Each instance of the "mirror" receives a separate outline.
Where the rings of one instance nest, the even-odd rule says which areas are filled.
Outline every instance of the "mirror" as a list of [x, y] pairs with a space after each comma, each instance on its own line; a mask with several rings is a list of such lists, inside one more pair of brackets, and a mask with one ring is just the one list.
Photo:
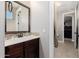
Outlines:
[[6, 22], [5, 26], [6, 30], [5, 28], [6, 32], [24, 32], [22, 31], [26, 32], [30, 32], [30, 8], [26, 6], [19, 2], [15, 1], [9, 2], [11, 1], [6, 1], [5, 4], [6, 8], [5, 9], [5, 14], [6, 12], [5, 17]]

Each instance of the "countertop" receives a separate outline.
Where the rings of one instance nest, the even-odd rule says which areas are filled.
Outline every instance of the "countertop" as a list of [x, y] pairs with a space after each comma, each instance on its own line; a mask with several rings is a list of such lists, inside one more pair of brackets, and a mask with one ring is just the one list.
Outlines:
[[6, 39], [5, 42], [5, 47], [8, 46], [13, 45], [19, 43], [21, 43], [27, 41], [32, 40], [36, 38], [40, 38], [40, 35], [35, 35], [34, 34], [30, 35], [21, 37], [17, 38], [19, 37], [14, 38], [16, 37], [9, 38], [11, 39]]

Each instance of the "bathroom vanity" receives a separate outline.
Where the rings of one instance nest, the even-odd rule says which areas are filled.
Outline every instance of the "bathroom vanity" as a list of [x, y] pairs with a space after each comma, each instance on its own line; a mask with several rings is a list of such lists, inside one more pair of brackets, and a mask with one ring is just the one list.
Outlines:
[[5, 1], [5, 58], [38, 58], [39, 56], [39, 42], [40, 36], [36, 34], [32, 33], [31, 34], [30, 27], [30, 8], [27, 6], [18, 1]]
[[[5, 41], [5, 57], [8, 58], [38, 58], [39, 56], [39, 36], [34, 36], [36, 37], [29, 38], [25, 37], [27, 38], [24, 38], [20, 39], [22, 38], [18, 39], [13, 39], [15, 40], [11, 39]], [[31, 37], [31, 36], [30, 35], [30, 37]]]
[[27, 36], [19, 38], [14, 38], [6, 40], [5, 41], [5, 57], [8, 58], [39, 58], [39, 38], [41, 37], [33, 35], [28, 35], [30, 36]]

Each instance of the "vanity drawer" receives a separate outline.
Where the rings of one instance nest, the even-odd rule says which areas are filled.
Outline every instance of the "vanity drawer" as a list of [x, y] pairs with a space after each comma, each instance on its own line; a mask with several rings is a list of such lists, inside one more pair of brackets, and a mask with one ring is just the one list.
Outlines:
[[24, 53], [25, 58], [39, 58], [39, 38], [34, 39], [29, 41], [24, 42], [24, 49], [25, 55]]
[[5, 57], [12, 58], [16, 58], [23, 57], [23, 43], [19, 43], [19, 44], [12, 45], [7, 47], [5, 47], [5, 55], [6, 53]]

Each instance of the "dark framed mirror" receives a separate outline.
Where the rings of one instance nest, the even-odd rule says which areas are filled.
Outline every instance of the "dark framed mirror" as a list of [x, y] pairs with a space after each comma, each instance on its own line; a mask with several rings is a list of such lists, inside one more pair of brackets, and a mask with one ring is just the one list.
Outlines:
[[5, 1], [5, 33], [12, 33], [25, 32], [23, 33], [28, 32], [30, 32], [30, 7], [29, 7], [25, 5], [20, 2], [16, 1]]

